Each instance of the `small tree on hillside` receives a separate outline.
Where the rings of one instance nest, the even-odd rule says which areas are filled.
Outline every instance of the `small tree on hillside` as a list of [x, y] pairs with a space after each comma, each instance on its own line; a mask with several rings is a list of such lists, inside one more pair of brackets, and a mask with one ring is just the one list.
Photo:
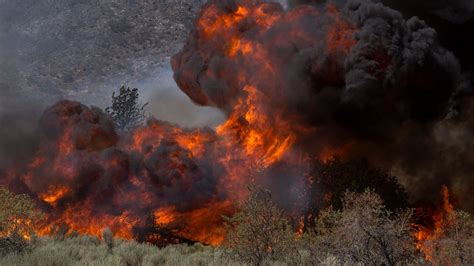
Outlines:
[[250, 187], [250, 197], [241, 205], [241, 211], [231, 218], [226, 217], [228, 229], [224, 245], [232, 250], [238, 259], [247, 262], [258, 265], [264, 262], [265, 260], [270, 261], [283, 260], [291, 256], [290, 254], [295, 251], [294, 246], [294, 235], [291, 227], [282, 210], [278, 208], [272, 200], [271, 192], [255, 187]]
[[118, 96], [114, 91], [112, 95], [112, 106], [106, 108], [105, 110], [112, 118], [115, 123], [118, 130], [125, 132], [130, 130], [138, 126], [143, 124], [146, 117], [145, 113], [147, 113], [145, 109], [148, 103], [143, 104], [138, 101], [139, 97], [139, 93], [137, 88], [132, 89], [128, 87], [122, 86], [119, 90]]

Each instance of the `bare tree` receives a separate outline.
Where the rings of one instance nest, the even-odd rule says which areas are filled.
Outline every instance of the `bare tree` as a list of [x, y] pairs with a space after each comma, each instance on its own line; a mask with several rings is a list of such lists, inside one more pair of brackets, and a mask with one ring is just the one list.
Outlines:
[[343, 209], [339, 211], [330, 209], [321, 212], [316, 222], [316, 227], [305, 236], [308, 250], [317, 258], [323, 258], [329, 254], [349, 263], [361, 263], [365, 265], [394, 265], [412, 263], [416, 257], [416, 251], [411, 231], [410, 221], [412, 212], [408, 210], [393, 214], [385, 208], [380, 197], [368, 189], [365, 193], [346, 193], [343, 199]]
[[434, 235], [423, 243], [424, 247], [430, 250], [430, 258], [429, 258], [434, 265], [474, 265], [474, 221], [470, 214], [462, 211], [456, 210], [449, 214], [446, 220], [441, 225], [434, 234]]
[[250, 197], [241, 205], [241, 211], [231, 218], [226, 217], [228, 229], [224, 245], [232, 250], [233, 254], [240, 260], [254, 264], [259, 265], [266, 261], [285, 260], [294, 250], [294, 235], [291, 227], [282, 210], [278, 208], [272, 200], [271, 192], [260, 188], [250, 187]]
[[106, 108], [105, 111], [111, 116], [115, 123], [118, 130], [125, 132], [130, 130], [138, 126], [143, 124], [146, 117], [145, 113], [147, 113], [145, 109], [148, 103], [143, 104], [138, 101], [139, 97], [139, 93], [137, 88], [132, 89], [128, 87], [122, 86], [119, 90], [118, 96], [114, 91], [112, 97], [112, 106]]

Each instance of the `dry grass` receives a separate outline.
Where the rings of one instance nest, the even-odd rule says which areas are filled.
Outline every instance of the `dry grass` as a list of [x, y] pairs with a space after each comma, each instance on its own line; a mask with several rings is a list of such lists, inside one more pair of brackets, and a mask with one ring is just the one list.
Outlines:
[[193, 246], [179, 245], [174, 245], [161, 249], [151, 245], [138, 243], [133, 241], [128, 241], [113, 239], [113, 246], [110, 250], [106, 243], [94, 237], [88, 236], [78, 236], [61, 240], [50, 238], [39, 238], [34, 244], [35, 246], [31, 252], [20, 254], [10, 254], [0, 259], [0, 265], [9, 265], [13, 266], [34, 265], [48, 266], [65, 265], [177, 265], [240, 265], [237, 263], [229, 260], [222, 250], [216, 249], [198, 244]]

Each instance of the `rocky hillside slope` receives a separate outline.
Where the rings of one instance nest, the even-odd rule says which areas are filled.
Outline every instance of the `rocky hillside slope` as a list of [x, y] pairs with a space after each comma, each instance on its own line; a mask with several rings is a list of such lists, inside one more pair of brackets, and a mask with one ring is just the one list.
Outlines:
[[58, 98], [70, 98], [87, 101], [93, 103], [109, 95], [103, 92], [118, 84], [132, 84], [154, 75], [164, 66], [168, 64], [170, 56], [179, 50], [192, 26], [193, 20], [203, 0], [24, 0], [20, 1], [0, 0], [0, 105], [12, 101], [15, 95], [30, 96], [34, 98], [48, 99], [48, 102]]

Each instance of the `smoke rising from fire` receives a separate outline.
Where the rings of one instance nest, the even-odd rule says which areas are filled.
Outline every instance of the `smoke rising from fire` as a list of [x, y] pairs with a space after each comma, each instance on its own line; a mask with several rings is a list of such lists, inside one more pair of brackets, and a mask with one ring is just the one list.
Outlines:
[[[365, 156], [380, 165], [398, 172], [415, 200], [425, 200], [439, 191], [442, 183], [457, 187], [472, 183], [472, 179], [464, 168], [473, 163], [460, 147], [445, 147], [453, 145], [453, 128], [460, 128], [464, 135], [471, 131], [466, 122], [455, 119], [460, 93], [465, 87], [460, 65], [453, 54], [439, 45], [435, 30], [416, 17], [406, 19], [398, 12], [376, 2], [351, 0], [340, 10], [330, 3], [321, 7], [298, 6], [286, 12], [278, 4], [253, 1], [211, 1], [204, 9], [184, 50], [173, 58], [175, 78], [181, 89], [198, 104], [218, 106], [231, 113], [231, 108], [240, 97], [246, 97], [245, 85], [252, 84], [268, 99], [267, 112], [291, 123], [289, 131], [297, 135], [296, 145], [300, 144], [313, 154], [321, 153], [325, 150], [344, 150], [343, 157]], [[474, 204], [463, 195], [472, 188], [455, 191], [463, 200], [461, 206], [472, 209]], [[461, 138], [456, 145], [470, 146], [469, 138]], [[453, 159], [459, 167], [452, 171]]]
[[99, 109], [71, 101], [62, 101], [47, 109], [39, 120], [37, 145], [29, 158], [6, 170], [0, 182], [18, 192], [28, 193], [37, 199], [48, 214], [46, 223], [38, 225], [39, 235], [54, 232], [56, 226], [67, 225], [71, 231], [99, 235], [103, 227], [110, 227], [116, 236], [158, 242], [163, 235], [150, 230], [150, 224], [180, 237], [215, 244], [220, 243], [225, 235], [221, 215], [235, 212], [235, 203], [246, 197], [246, 187], [251, 183], [263, 184], [271, 188], [280, 204], [293, 215], [302, 215], [307, 199], [306, 191], [311, 162], [337, 156], [347, 159], [366, 157], [375, 165], [395, 172], [410, 193], [413, 202], [433, 200], [443, 185], [448, 185], [459, 200], [459, 206], [473, 211], [472, 191], [474, 158], [471, 154], [473, 125], [471, 87], [454, 55], [439, 44], [436, 31], [417, 17], [406, 19], [398, 12], [379, 3], [366, 0], [350, 0], [343, 6], [329, 4], [314, 6], [301, 5], [287, 11], [279, 3], [254, 0], [210, 0], [202, 9], [184, 48], [172, 58], [174, 77], [180, 89], [196, 104], [221, 108], [228, 118], [214, 129], [185, 129], [153, 118], [144, 126], [121, 136], [116, 133], [112, 121]]
[[[191, 211], [204, 212], [202, 208], [217, 198], [217, 182], [216, 175], [206, 168], [208, 164], [194, 159], [202, 145], [199, 138], [213, 138], [213, 133], [205, 131], [185, 132], [170, 124], [150, 119], [147, 127], [138, 130], [129, 136], [119, 138], [109, 117], [97, 108], [85, 106], [77, 102], [62, 101], [44, 111], [40, 119], [39, 127], [40, 145], [32, 159], [22, 168], [11, 168], [1, 182], [18, 192], [27, 193], [37, 196], [48, 214], [47, 222], [38, 225], [39, 235], [55, 232], [57, 226], [66, 225], [71, 231], [99, 235], [104, 226], [112, 229], [116, 236], [127, 238], [138, 238], [135, 228], [145, 227], [147, 219], [152, 217], [155, 210], [159, 215], [162, 207], [177, 216], [196, 215]], [[208, 243], [219, 243], [220, 235], [200, 233], [209, 229], [201, 225], [188, 225], [190, 219], [181, 218], [175, 227], [180, 228], [185, 227], [183, 235]]]

